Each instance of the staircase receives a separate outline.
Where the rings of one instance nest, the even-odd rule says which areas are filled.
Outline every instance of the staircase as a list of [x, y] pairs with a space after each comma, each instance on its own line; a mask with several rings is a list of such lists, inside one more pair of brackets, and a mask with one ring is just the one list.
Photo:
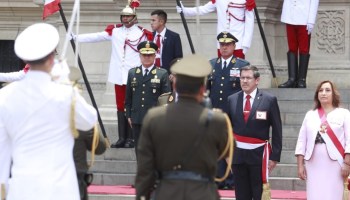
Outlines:
[[[275, 95], [279, 102], [283, 128], [283, 147], [281, 161], [274, 170], [270, 177], [270, 182], [272, 190], [305, 190], [305, 182], [300, 180], [297, 177], [296, 159], [294, 155], [294, 151], [300, 127], [307, 111], [313, 108], [314, 104], [313, 100], [315, 91], [315, 89], [263, 89]], [[108, 149], [104, 155], [97, 157], [94, 165], [91, 170], [94, 174], [94, 179], [93, 184], [100, 185], [131, 185], [134, 181], [136, 170], [136, 165], [134, 149]], [[350, 90], [342, 89], [340, 90], [342, 107], [349, 109], [350, 107]], [[107, 124], [107, 130], [116, 130], [115, 124]], [[134, 197], [112, 197], [107, 199], [133, 199]], [[102, 200], [103, 198], [92, 194], [91, 199], [97, 199]], [[110, 137], [114, 141], [116, 137], [114, 132], [114, 137]]]

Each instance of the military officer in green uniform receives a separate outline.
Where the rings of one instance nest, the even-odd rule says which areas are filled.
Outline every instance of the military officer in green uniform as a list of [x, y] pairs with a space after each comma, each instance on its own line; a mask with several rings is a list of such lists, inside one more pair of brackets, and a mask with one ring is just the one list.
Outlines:
[[[137, 195], [136, 200], [150, 199], [152, 194], [155, 199], [165, 199], [178, 200], [182, 199], [201, 200], [205, 199], [216, 200], [220, 199], [214, 179], [216, 174], [217, 160], [226, 153], [222, 153], [227, 145], [228, 139], [228, 128], [229, 120], [225, 119], [225, 115], [220, 111], [213, 111], [205, 107], [201, 104], [206, 90], [206, 81], [207, 77], [211, 71], [211, 67], [208, 60], [198, 55], [192, 55], [184, 58], [172, 66], [171, 71], [176, 74], [175, 90], [178, 94], [178, 102], [150, 109], [144, 118], [137, 152], [138, 156], [137, 171], [135, 186]], [[157, 187], [153, 186], [157, 183]]]
[[166, 93], [170, 91], [169, 76], [165, 69], [159, 68], [154, 65], [156, 54], [158, 48], [156, 44], [151, 41], [143, 41], [137, 47], [138, 51], [139, 50], [141, 62], [141, 66], [133, 68], [129, 70], [127, 83], [126, 90], [126, 98], [125, 102], [126, 116], [131, 127], [134, 135], [135, 141], [135, 150], [136, 150], [142, 124], [142, 120], [149, 109], [157, 105], [158, 98], [161, 94]]

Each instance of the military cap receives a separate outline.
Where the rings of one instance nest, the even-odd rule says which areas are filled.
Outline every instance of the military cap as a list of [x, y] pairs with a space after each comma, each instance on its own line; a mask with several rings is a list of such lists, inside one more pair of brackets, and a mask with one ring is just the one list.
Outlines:
[[225, 32], [221, 32], [217, 37], [217, 41], [218, 39], [219, 43], [229, 43], [234, 42], [234, 43], [238, 42], [238, 39], [231, 34], [231, 33], [224, 31]]
[[137, 48], [141, 54], [155, 54], [157, 52], [158, 48], [158, 47], [154, 42], [150, 41], [144, 41], [140, 43], [137, 47]]
[[15, 45], [14, 49], [17, 56], [25, 61], [33, 61], [41, 59], [53, 52], [57, 46], [59, 42], [59, 35], [57, 29], [53, 26], [49, 24], [43, 23], [38, 23], [32, 25], [28, 27], [19, 35], [15, 41]]
[[171, 68], [171, 72], [176, 74], [177, 76], [179, 75], [196, 78], [203, 78], [208, 76], [211, 72], [212, 68], [208, 59], [198, 55], [190, 55], [183, 58], [179, 61], [175, 63], [174, 64]]

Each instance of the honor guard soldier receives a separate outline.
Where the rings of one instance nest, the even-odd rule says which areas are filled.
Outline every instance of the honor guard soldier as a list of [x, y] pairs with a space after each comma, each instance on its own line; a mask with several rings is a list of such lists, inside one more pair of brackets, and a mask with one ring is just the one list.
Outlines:
[[[0, 163], [0, 183], [6, 183], [10, 175], [8, 158], [12, 160], [11, 175], [6, 199], [11, 200], [23, 199], [30, 200], [60, 200], [64, 199], [79, 200], [79, 192], [73, 158], [73, 148], [76, 129], [86, 131], [93, 128], [97, 120], [97, 111], [85, 101], [76, 89], [69, 84], [62, 84], [53, 81], [51, 72], [54, 64], [55, 50], [59, 42], [59, 34], [56, 28], [46, 23], [38, 23], [28, 27], [17, 37], [14, 48], [16, 55], [26, 63], [30, 65], [30, 69], [23, 79], [10, 84], [0, 90]], [[11, 155], [3, 158], [4, 150]]]
[[161, 94], [166, 93], [170, 91], [169, 77], [167, 72], [165, 69], [159, 68], [154, 64], [155, 62], [156, 53], [158, 48], [156, 44], [151, 41], [145, 41], [140, 43], [137, 48], [140, 54], [139, 56], [141, 60], [142, 65], [129, 70], [127, 82], [125, 107], [126, 109], [126, 116], [131, 127], [134, 135], [135, 141], [135, 149], [136, 149], [141, 128], [143, 119], [148, 110], [152, 107], [157, 105], [158, 98]]
[[149, 31], [140, 26], [137, 26], [137, 20], [136, 9], [139, 5], [139, 0], [128, 0], [128, 5], [121, 11], [120, 16], [121, 24], [114, 24], [108, 25], [104, 31], [95, 33], [83, 34], [72, 37], [79, 42], [92, 42], [111, 41], [112, 47], [108, 78], [108, 82], [109, 82], [115, 85], [115, 93], [117, 108], [118, 132], [119, 137], [117, 142], [113, 143], [110, 147], [114, 148], [131, 148], [134, 146], [130, 128], [128, 125], [125, 114], [125, 93], [128, 75], [128, 71], [132, 68], [141, 64], [137, 50], [137, 46], [142, 42], [148, 40], [152, 40], [153, 38], [152, 32]]
[[224, 150], [228, 142], [233, 140], [227, 138], [233, 134], [228, 132], [230, 124], [229, 121], [221, 111], [213, 111], [201, 105], [206, 89], [206, 81], [207, 77], [211, 71], [211, 67], [208, 60], [198, 55], [191, 55], [182, 59], [171, 67], [171, 72], [176, 74], [175, 90], [178, 92], [178, 102], [165, 106], [160, 106], [150, 109], [144, 119], [140, 139], [137, 150], [138, 154], [137, 171], [136, 179], [135, 183], [137, 200], [149, 200], [153, 191], [154, 199], [167, 199], [178, 200], [182, 199], [201, 200], [205, 199], [218, 200], [220, 199], [214, 179], [216, 174], [217, 159], [228, 154]]

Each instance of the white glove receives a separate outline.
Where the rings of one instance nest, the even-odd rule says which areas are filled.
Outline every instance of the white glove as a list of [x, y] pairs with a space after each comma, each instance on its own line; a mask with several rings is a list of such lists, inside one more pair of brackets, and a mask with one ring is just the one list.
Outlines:
[[243, 51], [244, 56], [248, 51], [249, 48], [247, 47], [242, 46], [244, 47], [242, 47]]
[[306, 26], [306, 31], [307, 29], [309, 36], [311, 34], [314, 27], [314, 24], [308, 23]]
[[181, 8], [180, 6], [176, 6], [177, 12], [178, 13], [179, 13], [183, 12], [183, 8], [184, 8], [182, 1], [180, 1]]
[[70, 34], [66, 34], [66, 38], [67, 36], [68, 40], [73, 40], [71, 39], [76, 40], [76, 36], [77, 37], [73, 32]]

